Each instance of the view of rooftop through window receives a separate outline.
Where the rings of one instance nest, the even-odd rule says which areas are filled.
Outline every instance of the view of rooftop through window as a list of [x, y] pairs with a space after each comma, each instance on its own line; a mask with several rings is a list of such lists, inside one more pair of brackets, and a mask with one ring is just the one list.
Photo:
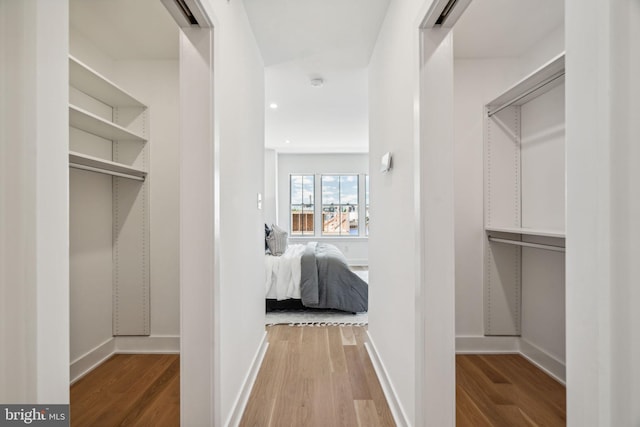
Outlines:
[[322, 175], [321, 179], [322, 191], [322, 234], [331, 236], [346, 235], [359, 235], [358, 222], [358, 175]]
[[[355, 174], [343, 175], [323, 174], [311, 175], [294, 174], [290, 176], [290, 236], [310, 236], [317, 235], [316, 230], [320, 230], [322, 236], [359, 236], [361, 228], [365, 229], [363, 235], [368, 235], [369, 201], [369, 176]], [[316, 189], [320, 194], [320, 203], [316, 204]], [[360, 197], [362, 197], [364, 211], [360, 212]], [[359, 194], [363, 189], [365, 194]]]
[[290, 182], [291, 218], [291, 235], [314, 235], [314, 193], [315, 177], [312, 175], [290, 175]]

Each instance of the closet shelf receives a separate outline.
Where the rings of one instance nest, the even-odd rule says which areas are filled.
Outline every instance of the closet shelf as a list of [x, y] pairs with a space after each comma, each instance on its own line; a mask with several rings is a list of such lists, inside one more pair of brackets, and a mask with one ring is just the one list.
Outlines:
[[565, 68], [565, 54], [562, 53], [526, 77], [499, 96], [487, 104], [488, 114], [490, 117], [505, 108], [512, 105], [521, 105], [561, 84], [564, 80]]
[[145, 171], [119, 163], [106, 160], [91, 156], [76, 152], [70, 151], [69, 154], [69, 166], [73, 168], [85, 170], [121, 177], [140, 181], [144, 181], [147, 174]]
[[70, 104], [69, 107], [69, 125], [76, 128], [109, 140], [125, 140], [143, 142], [148, 141], [141, 136], [126, 129], [112, 122], [106, 120], [81, 108]]
[[74, 57], [69, 55], [69, 73], [70, 85], [96, 99], [110, 106], [115, 107], [121, 106], [146, 108], [146, 106], [117, 85]]
[[565, 238], [565, 233], [562, 231], [553, 230], [535, 229], [528, 228], [506, 227], [485, 227], [486, 232], [491, 232], [508, 233], [524, 235], [535, 236], [547, 237], [560, 238]]

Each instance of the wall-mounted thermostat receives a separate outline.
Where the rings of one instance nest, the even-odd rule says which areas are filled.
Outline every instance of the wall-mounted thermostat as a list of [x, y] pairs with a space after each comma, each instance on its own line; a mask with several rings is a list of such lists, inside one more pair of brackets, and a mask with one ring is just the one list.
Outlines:
[[390, 152], [387, 152], [382, 156], [381, 161], [381, 167], [380, 171], [383, 172], [387, 172], [391, 169], [392, 165], [392, 157]]

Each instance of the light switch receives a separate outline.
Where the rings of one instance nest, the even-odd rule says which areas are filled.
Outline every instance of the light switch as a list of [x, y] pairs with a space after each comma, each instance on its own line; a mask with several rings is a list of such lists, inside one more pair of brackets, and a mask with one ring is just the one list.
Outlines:
[[262, 209], [262, 195], [261, 193], [257, 193], [257, 209], [260, 210]]

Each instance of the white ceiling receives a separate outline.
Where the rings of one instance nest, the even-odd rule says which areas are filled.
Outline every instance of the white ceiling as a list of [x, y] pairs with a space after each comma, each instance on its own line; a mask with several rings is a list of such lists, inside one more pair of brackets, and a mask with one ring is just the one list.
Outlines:
[[[265, 64], [266, 103], [278, 103], [278, 110], [266, 108], [265, 145], [280, 151], [349, 152], [368, 152], [368, 121], [367, 66], [390, 0], [245, 0], [245, 7]], [[323, 87], [311, 87], [310, 80], [314, 78], [323, 78]]]
[[113, 59], [178, 59], [178, 26], [159, 0], [69, 0], [70, 25]]
[[467, 58], [514, 57], [520, 56], [554, 30], [564, 23], [564, 0], [473, 0], [454, 27], [454, 49], [456, 57]]
[[[368, 120], [367, 65], [390, 0], [244, 0], [246, 11], [265, 64], [265, 109], [266, 119], [265, 146], [288, 152], [368, 152]], [[70, 0], [70, 19], [73, 27], [114, 59], [175, 59], [178, 55], [178, 28], [159, 0]], [[474, 58], [489, 57], [518, 57], [563, 23], [564, 2], [560, 0], [473, 0], [454, 28], [454, 47], [456, 57]], [[324, 78], [324, 86], [317, 88], [310, 86], [310, 80], [317, 77]], [[272, 101], [278, 104], [277, 111], [267, 107]]]

